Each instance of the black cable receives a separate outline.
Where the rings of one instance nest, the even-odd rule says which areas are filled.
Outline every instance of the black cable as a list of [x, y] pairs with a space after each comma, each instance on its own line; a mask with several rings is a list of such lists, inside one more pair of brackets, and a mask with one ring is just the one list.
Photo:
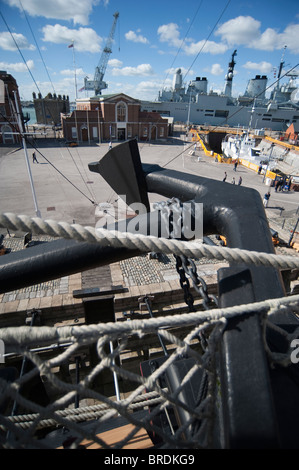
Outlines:
[[[299, 66], [299, 63], [298, 63], [284, 74], [268, 86], [267, 86], [265, 90], [262, 91], [256, 95], [252, 98], [252, 102], [262, 94], [277, 83], [279, 81], [297, 67]], [[243, 105], [230, 116], [225, 120], [223, 122], [212, 128], [212, 132], [219, 128], [224, 124], [226, 124], [229, 119], [230, 119], [247, 106]], [[163, 165], [163, 167], [167, 166], [169, 164], [185, 152], [186, 148], [184, 150], [170, 160], [170, 161]], [[195, 144], [193, 142], [190, 146], [190, 147]]]
[[229, 4], [231, 0], [228, 0], [227, 4], [226, 5], [220, 15], [217, 21], [213, 27], [211, 31], [205, 41], [200, 50], [193, 61], [186, 73], [183, 79], [183, 82], [189, 72], [194, 63], [197, 59], [199, 55], [202, 51], [211, 35], [214, 31], [216, 27], [223, 15]]
[[[273, 86], [278, 82], [284, 77], [297, 67], [299, 66], [299, 63], [298, 63], [284, 74], [280, 77], [278, 78], [272, 83], [265, 88], [265, 90], [263, 90], [252, 98], [251, 99], [252, 103], [256, 99], [261, 95], [265, 93], [267, 90]], [[243, 105], [231, 115], [228, 119], [224, 120], [221, 124], [218, 125], [213, 128], [213, 131], [218, 128], [227, 123], [227, 121], [237, 114], [243, 109], [247, 106]]]
[[[203, 2], [203, 0], [201, 0], [200, 4], [197, 9], [195, 14], [194, 15], [189, 27], [185, 35], [184, 39], [183, 39], [179, 48], [174, 59], [173, 60], [169, 69], [169, 71], [172, 67], [183, 45], [186, 39], [187, 35], [189, 32], [194, 22], [200, 8]], [[165, 78], [163, 83], [162, 88], [164, 87], [164, 84], [169, 74], [169, 72], [168, 72]]]
[[27, 16], [22, 5], [21, 0], [19, 0], [19, 2], [23, 11], [23, 13], [24, 15], [30, 30], [34, 40], [40, 56], [43, 64], [44, 66], [50, 82], [52, 86], [53, 92], [55, 93], [54, 85], [53, 84], [47, 68], [42, 55], [39, 47], [37, 42], [33, 31], [30, 24]]
[[41, 94], [40, 90], [32, 74], [24, 57], [21, 51], [20, 50], [18, 45], [7, 23], [1, 11], [0, 10], [0, 14], [11, 36], [22, 58], [24, 63], [25, 64], [27, 69], [31, 76], [36, 86], [36, 87], [40, 94]]
[[50, 161], [41, 153], [37, 147], [32, 144], [25, 135], [21, 133], [19, 129], [16, 128], [14, 124], [9, 121], [2, 113], [0, 110], [0, 115], [1, 115], [3, 119], [5, 119], [16, 132], [18, 134], [23, 138], [25, 139], [27, 145], [28, 144], [29, 145], [43, 158], [65, 179], [76, 189], [87, 199], [93, 204], [95, 204], [96, 203], [92, 200], [85, 194], [73, 183]]
[[[87, 185], [86, 181], [85, 181], [83, 176], [73, 156], [71, 151], [70, 151], [69, 147], [66, 147], [73, 162], [83, 182], [86, 187], [86, 188], [90, 194], [93, 199], [95, 199], [95, 196], [91, 190]], [[80, 158], [79, 152], [77, 152], [79, 157]], [[83, 166], [81, 159], [80, 159], [82, 166]]]
[[[95, 204], [96, 203], [92, 200], [85, 194], [73, 183], [61, 172], [58, 168], [43, 155], [40, 151], [29, 142], [30, 145], [37, 151], [39, 155], [43, 158], [67, 181], [78, 191], [87, 199], [93, 204]], [[27, 140], [26, 141], [27, 143]]]

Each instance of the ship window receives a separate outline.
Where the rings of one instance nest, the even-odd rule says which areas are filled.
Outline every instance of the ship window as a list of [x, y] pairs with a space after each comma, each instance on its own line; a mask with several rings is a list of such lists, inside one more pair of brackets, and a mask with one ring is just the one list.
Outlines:
[[205, 116], [215, 116], [213, 114], [209, 113], [205, 113]]
[[271, 121], [271, 119], [269, 118], [262, 118], [263, 121]]
[[283, 119], [276, 118], [272, 118], [272, 122], [282, 122], [282, 123], [286, 121]]
[[206, 109], [205, 112], [214, 112], [214, 110], [208, 109]]
[[263, 114], [264, 117], [272, 117], [272, 114]]

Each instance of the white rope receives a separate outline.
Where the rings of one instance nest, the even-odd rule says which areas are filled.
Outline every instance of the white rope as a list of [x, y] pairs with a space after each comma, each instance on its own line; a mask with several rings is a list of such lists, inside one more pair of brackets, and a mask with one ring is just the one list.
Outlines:
[[[65, 417], [74, 422], [80, 422], [89, 420], [93, 420], [105, 414], [109, 409], [108, 405], [104, 403], [72, 409], [68, 408], [63, 410], [57, 410], [55, 415]], [[126, 406], [127, 409], [132, 411], [137, 409], [141, 409], [145, 407], [152, 406], [160, 403], [163, 399], [158, 395], [156, 391], [146, 393], [141, 396], [136, 397], [132, 403]], [[30, 427], [35, 419], [41, 416], [37, 413], [32, 413], [30, 414], [25, 414], [7, 417], [8, 420], [25, 429]], [[48, 419], [42, 419], [38, 424], [37, 429], [40, 429], [44, 427], [49, 427], [54, 425], [58, 422], [53, 417]], [[0, 425], [0, 428], [5, 429], [4, 425]]]
[[125, 232], [112, 231], [105, 229], [96, 229], [92, 227], [84, 227], [78, 224], [71, 224], [38, 218], [31, 218], [25, 215], [17, 215], [10, 213], [4, 213], [0, 215], [0, 226], [14, 230], [29, 231], [33, 233], [65, 238], [72, 239], [83, 242], [97, 243], [103, 246], [109, 246], [117, 248], [123, 247], [136, 250], [137, 248], [141, 253], [154, 252], [172, 253], [178, 255], [184, 255], [191, 258], [199, 258], [203, 257], [223, 261], [245, 264], [253, 264], [259, 266], [271, 266], [280, 269], [289, 269], [299, 268], [299, 257], [280, 255], [234, 248], [215, 246], [209, 246], [197, 241], [184, 241], [172, 239], [161, 238]]
[[293, 295], [289, 297], [285, 297], [229, 307], [225, 308], [218, 308], [205, 311], [191, 312], [164, 317], [149, 318], [145, 320], [140, 319], [136, 319], [125, 322], [115, 322], [101, 323], [90, 325], [53, 327], [43, 326], [34, 327], [26, 326], [0, 328], [0, 338], [4, 341], [6, 345], [15, 346], [25, 343], [28, 347], [31, 343], [62, 343], [68, 340], [75, 341], [84, 338], [86, 342], [89, 340], [107, 335], [112, 339], [129, 334], [148, 333], [155, 333], [160, 329], [172, 327], [186, 327], [207, 322], [213, 322], [231, 318], [237, 315], [244, 315], [255, 312], [256, 313], [266, 310], [277, 309], [285, 307], [294, 308], [298, 306], [299, 300], [299, 295]]
[[[154, 432], [156, 427], [152, 422], [152, 417], [170, 403], [182, 406], [175, 395], [167, 395], [157, 384], [157, 380], [163, 372], [185, 349], [193, 353], [199, 366], [208, 372], [209, 380], [207, 395], [200, 408], [193, 411], [191, 420], [200, 417], [205, 418], [205, 424], [199, 431], [203, 439], [207, 439], [209, 448], [213, 429], [213, 411], [215, 403], [216, 379], [213, 363], [223, 327], [229, 318], [250, 313], [261, 313], [264, 322], [268, 311], [268, 318], [277, 311], [298, 310], [299, 295], [286, 297], [230, 307], [170, 316], [90, 325], [51, 327], [44, 326], [34, 327], [27, 326], [0, 328], [0, 337], [7, 347], [12, 347], [29, 358], [54, 387], [63, 391], [64, 395], [47, 408], [31, 403], [18, 393], [19, 387], [28, 380], [35, 371], [30, 372], [12, 384], [7, 383], [1, 392], [3, 397], [9, 396], [17, 400], [20, 406], [33, 412], [23, 417], [0, 417], [0, 428], [15, 434], [19, 440], [15, 445], [31, 443], [35, 430], [57, 424], [66, 426], [83, 437], [93, 440], [103, 447], [107, 447], [100, 437], [94, 436], [91, 431], [81, 429], [77, 423], [83, 420], [97, 419], [101, 422], [107, 421], [119, 413], [138, 428], [143, 427]], [[189, 242], [97, 229], [25, 216], [18, 216], [7, 213], [0, 215], [0, 226], [40, 234], [115, 247], [124, 247], [145, 252], [153, 251], [167, 253], [183, 254], [188, 257], [199, 257], [214, 258], [224, 261], [267, 266], [278, 268], [299, 268], [299, 261], [297, 257], [285, 256], [205, 245], [197, 241]], [[126, 349], [127, 339], [132, 335], [137, 335], [141, 342], [144, 335], [159, 332], [168, 342], [176, 345], [176, 349], [162, 366], [149, 377], [144, 378], [131, 371], [120, 368], [114, 362], [114, 357], [105, 355], [105, 345], [108, 341], [121, 340], [115, 354], [119, 354]], [[88, 345], [96, 343], [99, 362], [79, 384], [68, 384], [57, 378], [52, 369], [74, 355], [79, 347]], [[121, 378], [137, 382], [136, 388], [127, 399], [120, 402], [113, 401], [88, 387], [94, 377], [105, 368], [115, 371]], [[28, 351], [29, 344], [64, 344], [66, 340], [71, 341], [72, 345], [53, 359], [46, 361]], [[189, 348], [193, 338], [206, 328], [209, 333], [209, 349], [202, 355]], [[82, 408], [79, 413], [65, 409], [77, 395], [99, 401], [100, 405]], [[155, 411], [140, 422], [132, 412], [136, 407], [148, 406], [155, 403]], [[161, 429], [156, 430], [163, 438], [165, 443], [180, 447], [182, 427], [172, 436], [165, 435]], [[169, 332], [164, 328], [194, 327], [183, 340], [176, 337], [174, 332]], [[278, 361], [287, 366], [290, 360], [288, 353], [281, 357], [276, 357], [267, 349], [268, 354], [273, 362]], [[149, 395], [138, 396], [148, 389], [153, 390], [152, 399], [156, 402], [144, 401]], [[291, 336], [298, 336], [299, 320], [298, 326]], [[190, 446], [201, 446], [196, 442], [190, 441]], [[13, 439], [9, 444], [14, 447]], [[121, 447], [124, 441], [117, 443]], [[211, 326], [215, 327], [210, 333]], [[182, 384], [187, 380], [187, 375]]]

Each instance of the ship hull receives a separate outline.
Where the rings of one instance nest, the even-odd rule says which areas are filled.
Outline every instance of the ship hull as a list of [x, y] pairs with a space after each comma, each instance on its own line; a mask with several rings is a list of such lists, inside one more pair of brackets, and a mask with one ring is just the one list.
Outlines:
[[[228, 97], [214, 95], [201, 95], [195, 103], [182, 102], [160, 101], [153, 102], [147, 101], [141, 101], [141, 110], [151, 112], [155, 111], [165, 116], [173, 117], [175, 122], [188, 123], [198, 125], [224, 126], [228, 125], [232, 127], [248, 127], [251, 118], [252, 110], [252, 106], [241, 106], [232, 104]], [[285, 131], [288, 126], [293, 122], [299, 119], [299, 109], [289, 108], [284, 108], [270, 109], [265, 106], [256, 106], [252, 118], [251, 127], [261, 129], [271, 129], [274, 131]]]

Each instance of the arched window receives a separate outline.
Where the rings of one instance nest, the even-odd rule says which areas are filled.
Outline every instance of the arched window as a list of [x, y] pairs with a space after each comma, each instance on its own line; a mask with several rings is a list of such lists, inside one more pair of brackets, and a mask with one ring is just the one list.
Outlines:
[[120, 101], [117, 105], [116, 110], [116, 121], [119, 122], [124, 122], [127, 120], [126, 116], [127, 112], [127, 108], [125, 103], [121, 102]]

